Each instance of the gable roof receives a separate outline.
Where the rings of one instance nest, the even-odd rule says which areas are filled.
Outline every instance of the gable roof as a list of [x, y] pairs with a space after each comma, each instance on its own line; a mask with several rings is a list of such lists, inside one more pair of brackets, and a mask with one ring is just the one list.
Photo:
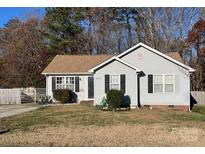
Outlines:
[[143, 47], [149, 50], [150, 51], [151, 51], [156, 54], [172, 62], [186, 69], [190, 72], [194, 72], [196, 70], [186, 65], [181, 62], [176, 60], [171, 57], [169, 57], [169, 56], [158, 51], [142, 43], [138, 43], [138, 44], [130, 48], [124, 52], [118, 55], [117, 57], [120, 58], [129, 53], [130, 52], [131, 52], [137, 48], [142, 47]]
[[180, 66], [184, 68], [190, 70], [188, 71], [193, 72], [196, 70], [184, 64], [182, 59], [178, 52], [171, 52], [164, 54], [142, 43], [140, 43], [122, 53], [117, 56], [109, 55], [57, 55], [49, 64], [43, 71], [42, 74], [86, 74], [91, 73], [96, 69], [108, 63], [113, 60], [117, 60], [122, 63], [136, 70], [136, 71], [140, 71], [140, 69], [133, 66], [129, 64], [121, 59], [120, 58], [132, 51], [141, 46], [163, 57]]
[[179, 53], [177, 52], [169, 52], [164, 54], [174, 59], [174, 60], [178, 60], [176, 61], [183, 63], [184, 65], [184, 63]]
[[43, 71], [42, 74], [59, 74], [74, 73], [72, 74], [79, 73], [88, 73], [88, 70], [105, 61], [112, 57], [112, 55], [57, 55], [49, 64]]
[[88, 71], [90, 72], [94, 72], [95, 70], [104, 66], [108, 63], [116, 60], [125, 65], [135, 70], [137, 71], [135, 72], [140, 72], [142, 71], [138, 68], [134, 66], [133, 66], [130, 64], [126, 62], [121, 59], [119, 59], [119, 58], [115, 56], [111, 58], [100, 64], [93, 68]]

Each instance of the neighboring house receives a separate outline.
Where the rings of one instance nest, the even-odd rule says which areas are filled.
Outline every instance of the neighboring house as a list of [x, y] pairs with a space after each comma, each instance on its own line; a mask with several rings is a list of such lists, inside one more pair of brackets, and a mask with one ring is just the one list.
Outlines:
[[42, 73], [46, 76], [46, 90], [47, 94], [53, 97], [52, 90], [55, 89], [68, 88], [74, 91], [78, 96], [78, 101], [87, 100], [94, 100], [94, 104], [99, 104], [109, 89], [118, 89], [123, 91], [130, 98], [132, 107], [150, 106], [151, 107], [174, 107], [189, 110], [190, 104], [190, 74], [195, 71], [195, 70], [184, 64], [180, 56], [177, 52], [173, 52], [166, 54], [164, 54], [142, 43], [140, 43], [135, 46], [122, 53], [117, 56], [105, 55], [62, 55], [57, 55], [49, 65], [45, 69]]

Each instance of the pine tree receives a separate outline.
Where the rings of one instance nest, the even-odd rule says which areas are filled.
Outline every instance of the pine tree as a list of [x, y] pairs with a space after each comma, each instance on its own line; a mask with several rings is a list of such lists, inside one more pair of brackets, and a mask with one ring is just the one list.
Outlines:
[[81, 21], [83, 17], [79, 8], [46, 8], [45, 22], [46, 28], [47, 26], [46, 35], [46, 39], [48, 50], [56, 53], [73, 54], [80, 51], [79, 50], [78, 41], [79, 35], [82, 31]]

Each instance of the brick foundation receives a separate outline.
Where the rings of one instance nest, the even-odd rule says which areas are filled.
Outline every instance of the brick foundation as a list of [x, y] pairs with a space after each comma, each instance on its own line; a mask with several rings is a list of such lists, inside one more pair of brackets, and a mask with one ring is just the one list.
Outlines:
[[176, 110], [185, 111], [189, 111], [189, 106], [187, 105], [143, 105], [140, 107], [145, 108], [147, 108], [152, 109], [150, 108], [155, 109], [163, 109], [168, 110], [166, 109], [171, 110]]

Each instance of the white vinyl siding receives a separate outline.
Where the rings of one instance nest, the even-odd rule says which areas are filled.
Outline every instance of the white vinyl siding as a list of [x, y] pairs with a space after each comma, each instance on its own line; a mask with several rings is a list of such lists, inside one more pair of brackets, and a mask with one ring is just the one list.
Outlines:
[[174, 75], [153, 75], [153, 89], [154, 93], [173, 93], [174, 91], [175, 84], [174, 83], [174, 79], [175, 81]]
[[111, 75], [109, 76], [110, 80], [110, 89], [120, 90], [120, 75]]

